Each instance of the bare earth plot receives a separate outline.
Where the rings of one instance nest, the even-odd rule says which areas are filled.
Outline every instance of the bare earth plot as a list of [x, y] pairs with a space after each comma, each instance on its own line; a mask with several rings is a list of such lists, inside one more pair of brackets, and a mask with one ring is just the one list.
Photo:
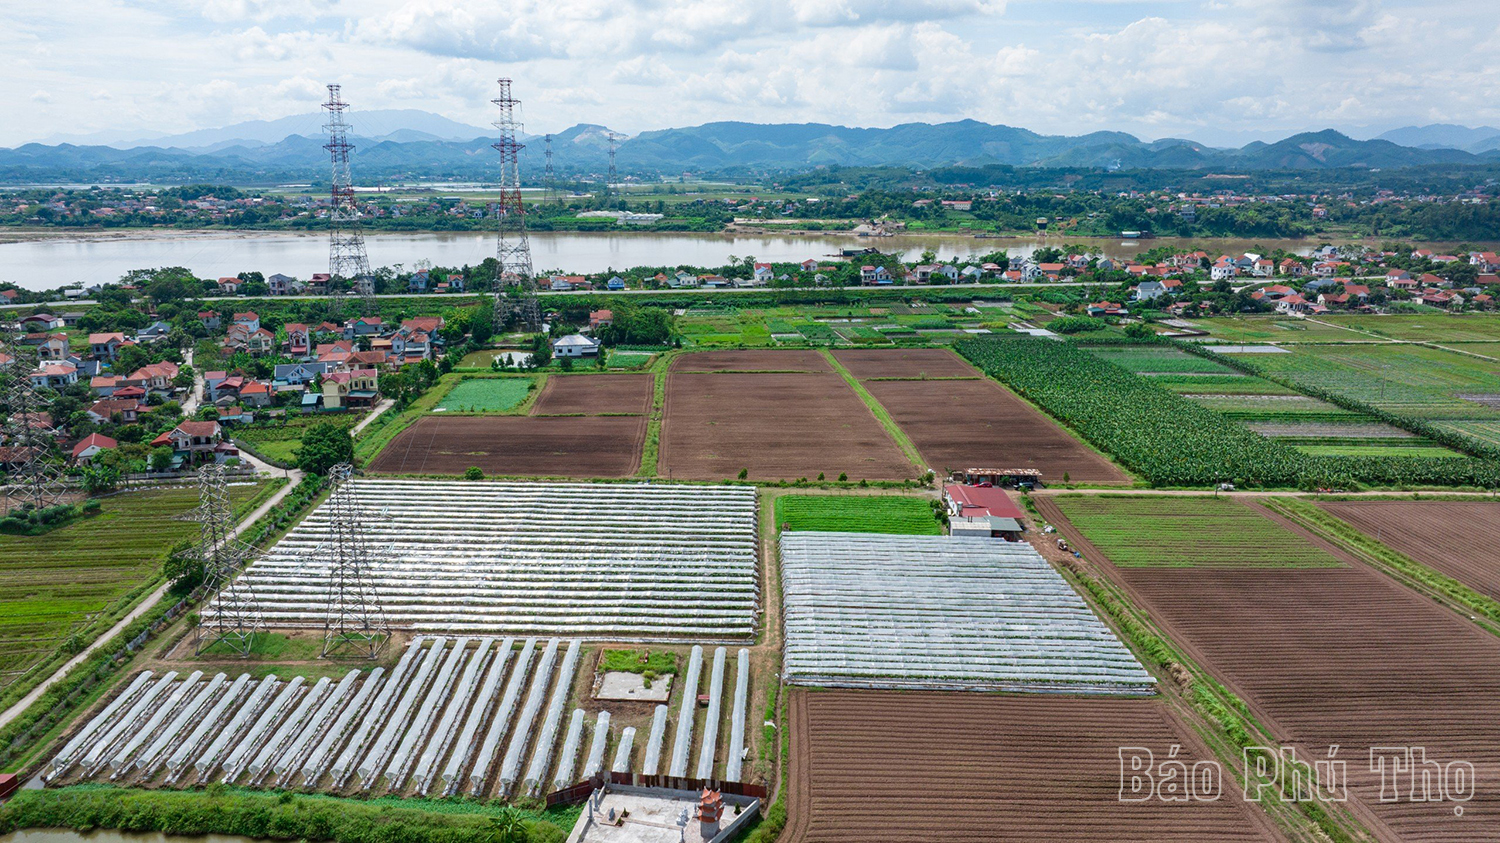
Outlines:
[[1500, 599], [1500, 503], [1475, 501], [1346, 501], [1319, 503], [1321, 508], [1398, 551], [1495, 599]]
[[622, 374], [618, 375], [593, 375], [553, 376], [549, 378], [531, 413], [537, 416], [559, 415], [644, 414], [650, 409], [653, 378], [650, 374]]
[[[850, 480], [901, 480], [919, 474], [870, 411], [839, 375], [832, 373], [692, 373], [675, 371], [668, 375], [661, 438], [659, 474], [676, 479], [721, 480], [735, 477], [744, 468], [752, 480], [811, 479], [823, 472], [830, 480], [845, 472]], [[751, 352], [755, 355], [787, 352]]]
[[862, 350], [843, 350], [835, 352], [835, 358], [857, 378], [981, 378], [982, 374], [949, 349], [866, 349]]
[[727, 350], [691, 353], [682, 355], [671, 361], [670, 372], [828, 372], [833, 371], [824, 357], [814, 350]]
[[863, 385], [881, 403], [911, 439], [927, 463], [936, 470], [972, 468], [1039, 468], [1045, 482], [1059, 483], [1066, 473], [1073, 482], [1123, 483], [1128, 480], [1120, 469], [996, 382], [985, 380], [866, 380]]
[[[1200, 567], [1117, 567], [1065, 518], [1053, 500], [1044, 498], [1038, 506], [1102, 572], [1120, 584], [1192, 658], [1238, 694], [1281, 743], [1296, 747], [1301, 759], [1324, 759], [1333, 745], [1347, 762], [1350, 805], [1380, 840], [1475, 840], [1500, 838], [1500, 749], [1493, 737], [1500, 718], [1500, 641], [1452, 612], [1325, 545], [1346, 567], [1235, 568], [1206, 557]], [[1413, 801], [1409, 779], [1401, 786], [1400, 801], [1381, 801], [1379, 774], [1370, 770], [1369, 755], [1373, 747], [1422, 747], [1428, 760], [1474, 764], [1476, 791], [1456, 817], [1452, 801]], [[1263, 514], [1288, 531], [1284, 541], [1323, 543], [1283, 521]], [[1112, 529], [1128, 532], [1131, 521], [1123, 513]]]
[[1224, 841], [1281, 839], [1261, 813], [1231, 792], [1213, 802], [1121, 802], [1118, 746], [1144, 746], [1164, 758], [1172, 744], [1183, 747], [1177, 757], [1190, 765], [1208, 755], [1188, 730], [1169, 716], [1161, 701], [1140, 699], [1099, 700], [936, 692], [810, 691], [790, 691], [789, 822], [783, 839], [792, 843], [902, 843], [944, 840], [1023, 841]]
[[645, 416], [565, 417], [480, 416], [453, 417], [431, 416], [419, 420], [390, 443], [370, 465], [372, 472], [403, 474], [462, 474], [469, 466], [477, 466], [487, 475], [619, 478], [630, 476], [638, 468], [646, 431]]

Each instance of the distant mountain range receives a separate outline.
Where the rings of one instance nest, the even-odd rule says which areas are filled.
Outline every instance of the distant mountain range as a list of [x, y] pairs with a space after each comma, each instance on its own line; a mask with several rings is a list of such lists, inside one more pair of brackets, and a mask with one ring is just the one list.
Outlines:
[[[766, 124], [723, 122], [646, 132], [618, 143], [618, 169], [645, 175], [803, 170], [821, 166], [898, 166], [922, 168], [999, 165], [1050, 168], [1132, 169], [1136, 168], [1243, 171], [1355, 168], [1397, 168], [1438, 164], [1500, 164], [1500, 130], [1454, 126], [1408, 127], [1371, 140], [1357, 140], [1332, 130], [1299, 134], [1274, 143], [1254, 142], [1237, 149], [1216, 148], [1185, 139], [1142, 140], [1122, 132], [1097, 132], [1079, 136], [1044, 135], [1020, 128], [965, 120], [940, 124], [914, 123], [887, 128], [853, 128], [821, 124]], [[148, 145], [29, 144], [0, 151], [0, 180], [8, 183], [86, 180], [147, 181], [213, 180], [246, 182], [319, 180], [326, 177], [327, 162], [318, 114], [256, 122], [155, 139]], [[349, 114], [356, 131], [355, 174], [360, 182], [495, 178], [497, 161], [484, 130], [421, 111], [375, 111]], [[562, 175], [598, 174], [606, 168], [610, 129], [582, 123], [553, 136], [554, 168]], [[543, 143], [529, 136], [522, 163], [529, 174], [541, 170]]]
[[1450, 124], [1434, 124], [1421, 127], [1405, 127], [1383, 133], [1377, 137], [1404, 146], [1426, 149], [1457, 149], [1476, 154], [1480, 154], [1500, 149], [1500, 129], [1492, 127], [1468, 127]]

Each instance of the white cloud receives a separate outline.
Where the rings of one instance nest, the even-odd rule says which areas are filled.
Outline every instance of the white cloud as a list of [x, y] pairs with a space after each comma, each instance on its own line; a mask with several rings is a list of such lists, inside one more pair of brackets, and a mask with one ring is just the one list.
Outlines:
[[555, 131], [581, 121], [632, 132], [720, 120], [877, 125], [970, 118], [1061, 134], [1116, 128], [1146, 136], [1282, 135], [1307, 129], [1429, 122], [1500, 123], [1500, 107], [1488, 93], [1500, 86], [1500, 22], [1475, 13], [1474, 3], [1456, 0], [1222, 0], [1216, 5], [1168, 0], [1043, 2], [972, 0], [612, 0], [158, 0], [154, 3], [72, 0], [67, 4], [31, 4], [8, 14], [0, 44], [16, 72], [0, 77], [0, 102], [11, 107], [0, 145], [60, 133], [104, 130], [177, 132], [236, 120], [310, 113], [321, 100], [323, 82], [338, 81], [358, 108], [422, 108], [474, 124], [488, 123], [495, 76], [513, 77], [532, 131]]

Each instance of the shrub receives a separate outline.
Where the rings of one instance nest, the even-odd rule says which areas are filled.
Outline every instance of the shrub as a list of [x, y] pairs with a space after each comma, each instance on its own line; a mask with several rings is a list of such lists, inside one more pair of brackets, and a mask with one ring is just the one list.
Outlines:
[[464, 478], [467, 480], [482, 480], [484, 476], [483, 470], [476, 466], [469, 466], [464, 473]]

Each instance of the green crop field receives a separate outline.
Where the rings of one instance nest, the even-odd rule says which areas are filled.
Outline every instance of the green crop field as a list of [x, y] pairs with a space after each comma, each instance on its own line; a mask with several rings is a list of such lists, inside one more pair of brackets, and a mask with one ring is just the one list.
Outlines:
[[1409, 344], [1383, 344], [1375, 345], [1319, 345], [1295, 347], [1293, 354], [1264, 355], [1253, 362], [1263, 371], [1286, 378], [1299, 385], [1326, 389], [1401, 415], [1429, 419], [1500, 421], [1500, 411], [1458, 396], [1463, 395], [1500, 395], [1500, 364], [1446, 351]]
[[295, 464], [302, 437], [308, 427], [316, 423], [327, 422], [347, 429], [351, 428], [364, 418], [364, 412], [348, 412], [317, 415], [301, 415], [274, 422], [265, 422], [229, 428], [229, 433], [234, 439], [249, 446], [253, 451], [264, 458], [283, 464]]
[[1336, 558], [1248, 506], [1226, 497], [1159, 497], [1100, 495], [1062, 495], [1054, 500], [1067, 518], [1116, 565], [1122, 567], [1299, 568], [1343, 566]]
[[1173, 348], [1146, 346], [1141, 347], [1121, 346], [1090, 346], [1089, 350], [1104, 359], [1137, 373], [1201, 373], [1206, 376], [1212, 375], [1235, 376], [1234, 370], [1215, 361], [1200, 357]]
[[1250, 316], [1216, 317], [1192, 321], [1194, 326], [1208, 332], [1214, 339], [1235, 343], [1251, 343], [1270, 342], [1279, 343], [1340, 342], [1370, 341], [1369, 337], [1344, 328], [1277, 315], [1273, 316]]
[[776, 499], [774, 510], [777, 527], [790, 531], [864, 532], [921, 535], [940, 535], [944, 532], [927, 499], [901, 496], [784, 495]]
[[1326, 321], [1342, 326], [1371, 332], [1395, 339], [1441, 343], [1476, 342], [1500, 342], [1500, 314], [1460, 314], [1432, 313], [1418, 314], [1366, 315], [1362, 314], [1330, 315], [1322, 318]]
[[1185, 394], [1248, 395], [1297, 395], [1293, 390], [1262, 378], [1240, 374], [1223, 374], [1187, 375], [1153, 375], [1153, 382], [1172, 391]]
[[518, 377], [501, 378], [467, 378], [461, 381], [446, 394], [434, 411], [461, 413], [501, 413], [511, 410], [524, 401], [531, 390], [534, 382], [532, 378]]
[[[0, 683], [7, 683], [20, 671], [56, 650], [66, 636], [83, 631], [91, 618], [158, 575], [160, 562], [177, 542], [196, 537], [200, 529], [197, 523], [176, 519], [198, 506], [198, 490], [190, 488], [129, 492], [102, 499], [101, 512], [39, 536], [0, 535]], [[230, 486], [230, 497], [240, 514], [261, 487], [256, 485]]]

